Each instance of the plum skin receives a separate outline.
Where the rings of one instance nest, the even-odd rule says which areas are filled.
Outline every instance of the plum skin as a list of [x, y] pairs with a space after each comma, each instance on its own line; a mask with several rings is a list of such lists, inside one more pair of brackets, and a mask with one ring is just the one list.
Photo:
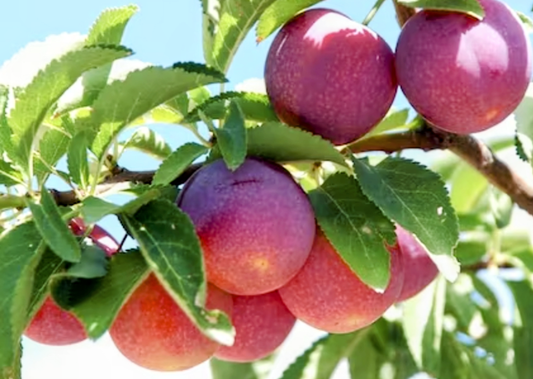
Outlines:
[[[202, 334], [159, 282], [156, 276], [152, 273], [138, 286], [120, 310], [109, 332], [116, 347], [127, 359], [139, 366], [156, 371], [182, 371], [193, 367], [209, 359], [221, 345]], [[231, 318], [233, 305], [232, 296], [208, 283], [206, 306], [209, 309], [218, 309], [223, 311]]]
[[424, 10], [419, 12], [409, 19], [400, 33], [396, 48], [396, 71], [399, 84], [410, 104], [428, 121], [439, 129], [459, 134], [466, 134], [483, 131], [501, 122], [515, 110], [524, 96], [531, 78], [532, 62], [532, 50], [526, 34], [518, 17], [507, 5], [496, 0], [479, 0], [485, 11], [485, 18], [479, 21], [465, 14]]
[[274, 109], [280, 120], [289, 125], [296, 126], [319, 135], [337, 145], [349, 143], [363, 136], [379, 123], [389, 110], [397, 91], [397, 83], [394, 67], [394, 54], [389, 45], [377, 34], [368, 28], [350, 19], [342, 13], [330, 9], [318, 8], [302, 12], [285, 24], [274, 39], [267, 56], [264, 73], [266, 90]]
[[208, 281], [225, 291], [237, 295], [257, 295], [274, 291], [294, 277], [303, 265], [308, 256], [312, 246], [316, 230], [314, 213], [307, 195], [286, 170], [277, 164], [254, 158], [248, 158], [236, 171], [230, 171], [222, 159], [213, 162], [196, 172], [186, 183], [177, 200], [177, 204], [192, 219], [204, 253]]
[[[39, 309], [33, 317], [23, 334], [30, 339], [39, 343], [52, 346], [62, 346], [77, 343], [87, 339], [87, 334], [82, 324], [72, 313], [62, 309], [56, 304], [50, 295], [48, 295]], [[89, 238], [109, 256], [117, 252], [119, 248], [119, 243], [106, 231], [98, 225], [94, 225]], [[86, 225], [81, 218], [74, 218], [69, 222], [69, 226], [72, 232], [76, 235], [83, 235], [86, 229]]]
[[233, 296], [233, 308], [232, 323], [236, 329], [235, 343], [231, 346], [221, 346], [215, 354], [216, 358], [227, 361], [244, 363], [259, 360], [273, 353], [286, 339], [296, 322], [296, 318], [286, 307], [277, 290], [269, 293], [256, 296]]
[[397, 243], [401, 254], [404, 267], [404, 279], [402, 289], [397, 301], [405, 301], [415, 296], [430, 284], [437, 276], [439, 272], [438, 268], [431, 259], [423, 246], [415, 239], [413, 235], [398, 225], [396, 227]]
[[324, 235], [322, 231], [317, 233], [311, 253], [306, 263], [299, 273], [286, 285], [278, 290], [282, 299], [290, 311], [300, 320], [319, 330], [340, 334], [352, 332], [367, 326], [377, 320], [388, 308], [394, 304], [401, 290], [404, 277], [404, 268], [400, 253], [396, 246], [387, 246], [391, 257], [391, 277], [386, 290], [382, 293], [378, 293], [362, 282], [344, 261]]

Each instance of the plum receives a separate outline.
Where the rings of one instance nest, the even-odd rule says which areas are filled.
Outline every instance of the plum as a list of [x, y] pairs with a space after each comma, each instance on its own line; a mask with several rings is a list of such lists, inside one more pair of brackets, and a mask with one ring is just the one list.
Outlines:
[[236, 331], [235, 343], [231, 346], [221, 346], [214, 356], [222, 360], [242, 363], [255, 361], [263, 358], [274, 352], [286, 339], [296, 322], [296, 318], [286, 307], [277, 291], [255, 296], [233, 296], [233, 309], [232, 322]]
[[515, 110], [525, 94], [531, 77], [532, 61], [531, 46], [521, 22], [515, 12], [505, 4], [496, 0], [478, 0], [485, 11], [485, 17], [480, 21], [464, 13], [429, 10], [422, 10], [409, 19], [400, 34], [396, 48], [396, 71], [399, 84], [406, 97], [415, 110], [437, 128], [459, 134], [466, 134], [483, 131], [501, 122]]
[[[80, 342], [87, 339], [86, 331], [80, 322], [72, 313], [62, 309], [56, 304], [49, 294], [42, 305], [33, 317], [26, 329], [24, 335], [32, 340], [43, 344], [55, 346], [68, 345]], [[95, 224], [88, 238], [98, 247], [100, 247], [109, 257], [119, 250], [119, 244], [105, 229]], [[69, 223], [69, 227], [75, 235], [83, 235], [87, 229], [85, 224], [81, 218], [74, 218]]]
[[282, 299], [291, 313], [304, 322], [317, 329], [331, 333], [349, 333], [367, 326], [377, 320], [396, 300], [401, 291], [404, 275], [403, 262], [399, 251], [396, 246], [390, 246], [386, 245], [391, 257], [391, 277], [388, 285], [384, 292], [380, 293], [363, 283], [344, 261], [324, 235], [322, 231], [318, 231], [309, 257], [301, 271], [287, 284], [278, 290]]
[[[139, 366], [156, 371], [179, 371], [191, 368], [209, 359], [221, 345], [202, 334], [164, 288], [152, 272], [135, 290], [121, 309], [109, 331], [111, 337], [118, 350], [128, 359]], [[206, 308], [223, 310], [230, 318], [233, 305], [231, 296], [212, 285], [208, 283]]]
[[177, 200], [178, 206], [189, 215], [196, 229], [204, 253], [208, 281], [227, 292], [238, 295], [257, 295], [273, 291], [285, 284], [296, 275], [309, 255], [314, 238], [316, 226], [313, 210], [306, 194], [285, 169], [277, 164], [255, 158], [247, 158], [241, 166], [234, 171], [229, 170], [223, 160], [219, 159], [202, 168], [187, 181]]
[[337, 146], [354, 141], [369, 132], [387, 113], [395, 97], [397, 90], [397, 84], [394, 67], [394, 54], [389, 45], [377, 34], [368, 28], [350, 19], [345, 14], [329, 9], [318, 8], [305, 11], [297, 15], [282, 27], [271, 45], [266, 61], [264, 74], [267, 93], [274, 109], [280, 120], [289, 125], [302, 128], [329, 140]]

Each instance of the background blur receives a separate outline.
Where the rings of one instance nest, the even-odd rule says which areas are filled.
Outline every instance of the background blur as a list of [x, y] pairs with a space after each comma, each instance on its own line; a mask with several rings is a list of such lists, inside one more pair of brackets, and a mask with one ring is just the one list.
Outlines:
[[[179, 61], [190, 61], [203, 62], [200, 0], [138, 0], [139, 11], [128, 24], [122, 43], [136, 52], [132, 59], [166, 66]], [[109, 337], [105, 336], [96, 342], [86, 342], [66, 347], [49, 347], [24, 339], [23, 379], [49, 379], [128, 378], [132, 379], [185, 378], [211, 379], [208, 363], [182, 373], [159, 373], [146, 370], [131, 363], [116, 350]], [[45, 40], [48, 35], [67, 33], [87, 33], [92, 23], [105, 8], [131, 4], [120, 0], [71, 1], [63, 0], [20, 0], [0, 2], [0, 64], [7, 61], [28, 43]], [[257, 45], [253, 29], [238, 51], [228, 74], [230, 81], [225, 90], [230, 90], [247, 79], [263, 77], [264, 61], [273, 36]], [[315, 340], [324, 334], [298, 322], [279, 354], [278, 363], [270, 378], [278, 378], [282, 371]], [[391, 1], [386, 1], [369, 26], [377, 32], [394, 48], [400, 30], [396, 22]], [[317, 6], [337, 9], [360, 23], [373, 5], [373, 0], [356, 1], [338, 0], [327, 0]], [[156, 125], [152, 128], [165, 137], [173, 148], [193, 139], [192, 133], [176, 125]], [[159, 162], [139, 153], [125, 153], [120, 164], [130, 169], [143, 170], [157, 168]], [[15, 76], [23, 76], [25, 72], [31, 72], [35, 62], [26, 60], [15, 65], [4, 65], [0, 71], [0, 82], [16, 80]], [[533, 183], [530, 167], [517, 159], [512, 149], [502, 154], [506, 159]], [[479, 134], [481, 138], [513, 133], [514, 124], [512, 117], [489, 132]], [[120, 241], [124, 234], [115, 217], [108, 217], [100, 223]], [[531, 0], [507, 0], [510, 6], [532, 17]], [[426, 164], [440, 156], [439, 152], [424, 153], [411, 151], [407, 155]], [[531, 218], [523, 212], [515, 212], [515, 222], [531, 224]], [[341, 364], [335, 374], [334, 379], [347, 378], [347, 365]], [[407, 103], [399, 90], [394, 106], [398, 108], [408, 107]], [[62, 182], [52, 182], [51, 186], [64, 190]], [[504, 290], [500, 289], [502, 301], [509, 303]], [[125, 247], [134, 246], [130, 239]]]

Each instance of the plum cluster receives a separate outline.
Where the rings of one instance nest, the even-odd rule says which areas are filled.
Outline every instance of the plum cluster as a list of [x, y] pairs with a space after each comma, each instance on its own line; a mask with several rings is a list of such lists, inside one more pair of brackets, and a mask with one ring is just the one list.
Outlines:
[[[237, 332], [233, 346], [223, 346], [203, 335], [152, 273], [134, 291], [119, 312], [109, 332], [117, 348], [131, 361], [145, 368], [161, 371], [186, 370], [213, 357], [232, 362], [248, 362], [260, 359], [274, 352], [288, 336], [297, 320], [329, 333], [348, 333], [365, 327], [376, 321], [392, 305], [415, 296], [435, 279], [439, 271], [425, 249], [412, 234], [396, 224], [396, 244], [384, 244], [390, 255], [390, 281], [384, 292], [377, 292], [365, 284], [349, 267], [318, 225], [308, 196], [287, 170], [279, 164], [249, 156], [238, 169], [230, 171], [222, 159], [212, 161], [196, 172], [184, 185], [175, 204], [192, 219], [203, 251], [208, 283], [206, 308], [222, 310], [229, 316]], [[468, 133], [487, 129], [500, 122], [516, 108], [524, 95], [531, 75], [531, 49], [520, 21], [511, 9], [496, 0], [479, 0], [486, 14], [482, 21], [460, 13], [421, 10], [403, 27], [395, 53], [377, 33], [334, 10], [313, 9], [302, 12], [285, 24], [273, 41], [265, 64], [265, 79], [268, 96], [279, 118], [288, 125], [302, 128], [340, 145], [356, 140], [371, 131], [388, 112], [399, 86], [416, 111], [435, 127], [458, 133]], [[60, 309], [49, 296], [26, 330], [26, 336], [42, 343], [56, 345], [75, 343], [88, 338], [82, 326], [72, 313]], [[89, 237], [110, 256], [119, 249], [117, 242], [97, 225]], [[74, 234], [84, 234], [83, 220], [74, 219], [70, 225]]]

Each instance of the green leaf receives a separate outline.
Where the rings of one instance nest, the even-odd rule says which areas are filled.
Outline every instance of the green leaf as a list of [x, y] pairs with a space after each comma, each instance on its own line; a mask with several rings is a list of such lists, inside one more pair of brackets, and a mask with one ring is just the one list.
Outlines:
[[[224, 73], [228, 71], [230, 65], [240, 45], [250, 30], [270, 4], [276, 0], [227, 0], [221, 2], [218, 21], [216, 25], [216, 32], [212, 38], [212, 46], [210, 42], [206, 47], [210, 47], [210, 54], [204, 47], [204, 52], [208, 54], [206, 58], [207, 63], [218, 69]], [[210, 28], [211, 32], [215, 32], [214, 28]], [[212, 17], [211, 21], [216, 21]]]
[[191, 165], [195, 160], [207, 152], [208, 150], [205, 146], [194, 143], [186, 143], [173, 152], [160, 166], [156, 172], [152, 181], [152, 184], [157, 185], [165, 185], [169, 184], [181, 174], [183, 173], [185, 169]]
[[515, 11], [522, 23], [527, 33], [529, 34], [533, 33], [533, 21], [532, 19], [522, 12], [515, 10]]
[[95, 245], [84, 245], [83, 248], [81, 260], [69, 267], [66, 273], [69, 277], [89, 279], [101, 277], [105, 276], [107, 272], [107, 267], [108, 263], [106, 253], [105, 251]]
[[330, 334], [318, 340], [292, 363], [283, 373], [281, 379], [329, 379], [337, 366], [342, 359], [348, 357], [359, 345], [365, 338], [369, 330], [368, 328], [356, 332], [345, 334]]
[[131, 55], [131, 50], [121, 47], [94, 46], [68, 52], [59, 59], [54, 60], [43, 69], [24, 90], [10, 114], [9, 123], [14, 133], [12, 137], [13, 145], [18, 146], [18, 153], [23, 164], [27, 167], [32, 150], [33, 142], [37, 135], [38, 130], [46, 114], [50, 108], [67, 89], [86, 71], [117, 59]]
[[458, 221], [448, 195], [445, 185], [437, 174], [416, 162], [404, 159], [388, 157], [377, 165], [373, 166], [362, 160], [354, 159], [354, 168], [363, 191], [383, 212], [387, 216], [415, 235], [430, 252], [439, 268], [446, 278], [452, 281], [456, 278], [459, 271], [458, 263], [453, 256], [453, 250], [459, 238]]
[[365, 135], [363, 139], [372, 136], [393, 130], [400, 128], [405, 126], [407, 122], [409, 114], [409, 109], [396, 110], [391, 108], [388, 113], [382, 121], [367, 134]]
[[90, 181], [90, 176], [87, 151], [88, 143], [87, 135], [85, 131], [81, 131], [73, 137], [70, 143], [67, 155], [67, 159], [68, 169], [73, 182], [79, 185], [82, 189], [86, 189]]
[[514, 116], [516, 121], [516, 145], [518, 154], [523, 160], [530, 161], [533, 153], [533, 98], [533, 83], [530, 83], [525, 95], [521, 102], [514, 112]]
[[390, 277], [390, 254], [385, 245], [385, 240], [392, 246], [395, 241], [394, 226], [370, 200], [363, 194], [356, 179], [341, 173], [331, 175], [320, 187], [311, 191], [309, 195], [318, 223], [326, 236], [338, 253], [351, 269], [364, 283], [378, 290], [383, 290], [387, 287]]
[[132, 214], [136, 212], [140, 207], [161, 196], [162, 192], [161, 188], [150, 186], [132, 200], [122, 205], [112, 203], [97, 197], [89, 196], [82, 201], [83, 207], [80, 209], [84, 219], [87, 223], [95, 223], [107, 215], [123, 213]]
[[484, 18], [485, 14], [484, 9], [477, 0], [448, 0], [444, 1], [440, 0], [398, 0], [398, 3], [402, 5], [414, 8], [418, 8], [438, 10], [454, 11], [456, 12], [465, 13], [480, 20]]
[[200, 110], [208, 117], [212, 119], [223, 119], [227, 113], [227, 104], [230, 99], [239, 105], [243, 113], [245, 119], [258, 122], [279, 121], [279, 120], [272, 107], [267, 95], [250, 92], [244, 92], [228, 91], [219, 95], [211, 97], [199, 105], [186, 115], [184, 122], [195, 122], [200, 121], [199, 112]]
[[60, 257], [66, 261], [71, 262], [78, 262], [81, 257], [81, 249], [74, 235], [68, 227], [65, 221], [62, 219], [61, 214], [51, 194], [50, 194], [43, 185], [41, 192], [41, 196], [40, 205], [28, 200], [28, 205], [33, 215], [37, 228], [48, 246]]
[[495, 187], [491, 187], [490, 198], [490, 202], [491, 210], [495, 220], [496, 225], [500, 230], [506, 227], [510, 224], [515, 204], [514, 203], [510, 196]]
[[265, 358], [249, 363], [239, 363], [224, 361], [218, 359], [214, 357], [210, 359], [210, 366], [213, 379], [267, 379], [268, 376], [275, 362], [275, 355], [273, 354]]
[[166, 159], [171, 154], [172, 150], [170, 146], [163, 137], [148, 127], [139, 127], [132, 135], [122, 146], [123, 149], [134, 149], [150, 155], [157, 159]]
[[64, 156], [68, 149], [71, 139], [63, 130], [55, 129], [50, 128], [50, 129], [46, 131], [43, 137], [39, 142], [39, 152], [34, 161], [34, 169], [39, 185], [45, 182], [49, 175], [54, 172], [54, 168], [59, 160]]
[[19, 351], [20, 338], [26, 326], [27, 318], [27, 308], [29, 304], [32, 290], [34, 272], [43, 251], [42, 239], [33, 222], [30, 221], [19, 225], [13, 229], [3, 233], [0, 237], [0, 275], [1, 281], [0, 291], [2, 298], [0, 309], [0, 357], [0, 373], [3, 378], [15, 378], [15, 374], [20, 365], [19, 361], [20, 357]]
[[122, 81], [115, 81], [103, 89], [93, 105], [93, 113], [92, 124], [96, 126], [101, 125], [92, 145], [93, 152], [100, 158], [105, 154], [114, 137], [118, 135], [126, 125], [155, 107], [187, 91], [206, 84], [219, 83], [227, 81], [220, 73], [203, 65], [189, 62], [190, 63], [179, 63], [170, 68], [155, 67], [155, 66], [132, 72]]
[[109, 329], [120, 309], [134, 290], [146, 277], [149, 273], [148, 266], [139, 251], [134, 250], [127, 253], [120, 253], [113, 256], [110, 261], [108, 268], [108, 273], [102, 278], [93, 280], [91, 295], [82, 300], [71, 308], [70, 312], [74, 313], [84, 326], [89, 337], [94, 340], [99, 338]]
[[365, 338], [360, 344], [357, 349], [354, 350], [350, 356], [348, 362], [349, 362], [350, 376], [353, 379], [375, 379], [380, 377], [379, 373], [382, 366], [385, 361], [384, 357], [377, 351], [373, 343], [369, 338]]
[[441, 342], [446, 294], [446, 284], [444, 277], [440, 276], [417, 295], [404, 303], [404, 311], [402, 319], [403, 323], [404, 333], [406, 337], [408, 346], [418, 367], [422, 370], [434, 376], [440, 371]]
[[23, 182], [23, 178], [21, 176], [20, 172], [14, 168], [11, 164], [5, 161], [0, 160], [0, 185], [12, 186], [13, 185], [19, 184]]
[[533, 367], [531, 363], [533, 362], [533, 304], [530, 302], [533, 297], [533, 288], [530, 280], [518, 281], [520, 282], [506, 281], [513, 293], [520, 317], [513, 327], [514, 333], [515, 363], [519, 379], [528, 379], [533, 377]]
[[7, 154], [13, 156], [13, 146], [11, 142], [11, 137], [12, 131], [8, 124], [7, 119], [7, 109], [9, 101], [9, 88], [3, 85], [0, 85], [0, 154], [4, 152], [9, 153]]
[[218, 146], [226, 164], [230, 170], [235, 170], [245, 161], [247, 150], [247, 135], [245, 127], [245, 121], [244, 116], [238, 104], [232, 101], [229, 107], [229, 112], [224, 121], [223, 127], [214, 130], [216, 137]]
[[461, 161], [457, 166], [451, 178], [451, 186], [450, 199], [453, 207], [457, 213], [463, 213], [470, 212], [474, 206], [479, 201], [482, 196], [489, 188], [489, 183], [486, 178], [471, 166]]
[[253, 128], [247, 130], [248, 138], [248, 154], [251, 156], [256, 156], [280, 162], [301, 161], [330, 161], [347, 167], [347, 165], [343, 156], [330, 142], [318, 136], [298, 128], [290, 127], [284, 124], [275, 122], [269, 122], [260, 126]]
[[208, 337], [222, 344], [231, 345], [234, 339], [234, 330], [226, 314], [218, 310], [209, 311], [205, 309], [206, 283], [204, 264], [200, 243], [190, 218], [177, 207], [174, 203], [164, 200], [157, 199], [145, 205], [133, 216], [125, 216], [123, 219], [127, 227], [139, 244], [141, 251], [149, 266], [159, 280], [194, 324]]
[[297, 13], [322, 1], [323, 0], [276, 0], [270, 4], [262, 14], [259, 19], [256, 29], [256, 42], [259, 43], [269, 36], [277, 29], [294, 17]]
[[92, 26], [86, 40], [86, 46], [101, 44], [118, 44], [121, 42], [124, 31], [127, 24], [133, 15], [138, 12], [139, 7], [135, 5], [130, 5], [126, 6], [113, 8], [108, 8], [102, 12]]

